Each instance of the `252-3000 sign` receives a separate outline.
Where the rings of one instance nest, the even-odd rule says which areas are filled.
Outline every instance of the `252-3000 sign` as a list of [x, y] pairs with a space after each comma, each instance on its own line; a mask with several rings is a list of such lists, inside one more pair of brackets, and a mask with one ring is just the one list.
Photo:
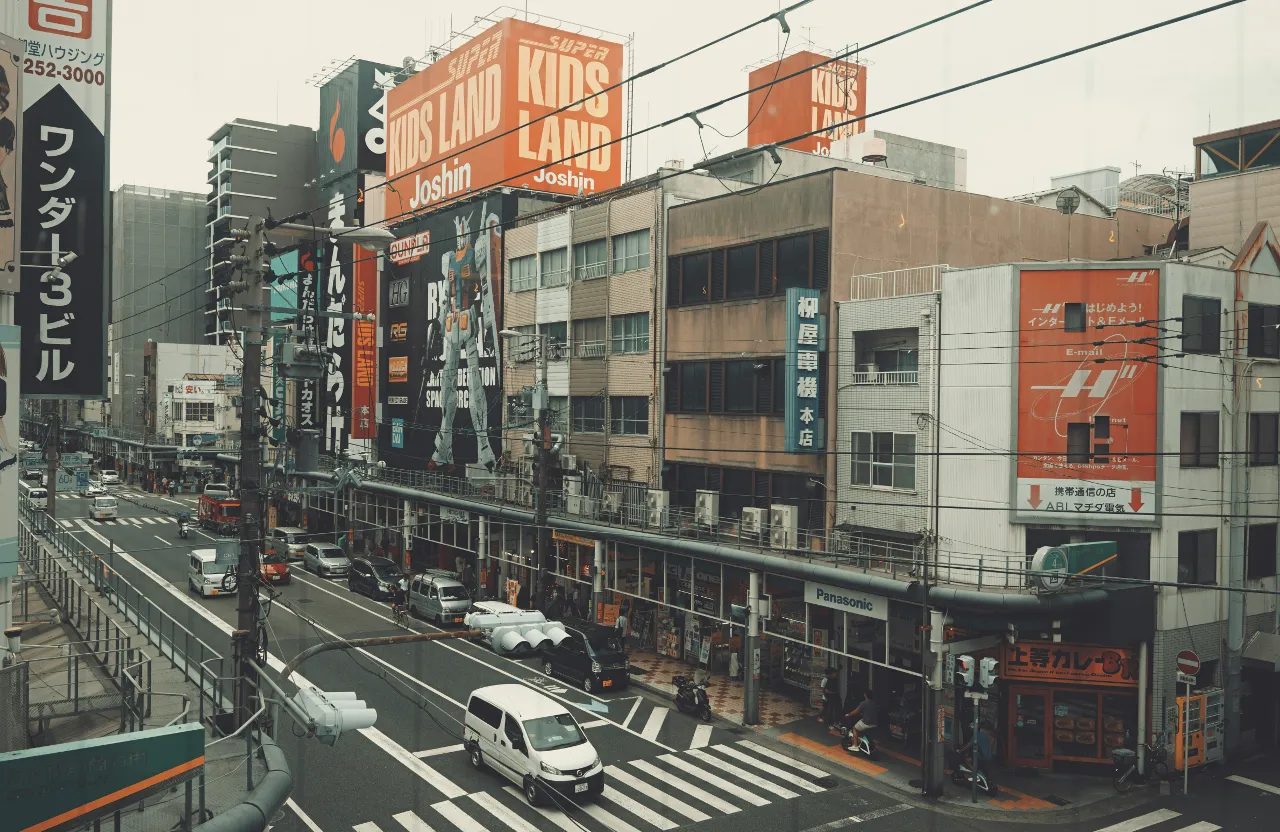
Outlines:
[[105, 71], [72, 66], [64, 64], [59, 66], [55, 62], [24, 58], [23, 73], [49, 77], [57, 77], [66, 80], [86, 83], [101, 86], [105, 84]]

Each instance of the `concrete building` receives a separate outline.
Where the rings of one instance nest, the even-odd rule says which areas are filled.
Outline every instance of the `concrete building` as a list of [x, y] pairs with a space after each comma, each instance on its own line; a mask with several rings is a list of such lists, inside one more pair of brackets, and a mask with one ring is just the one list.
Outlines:
[[1280, 225], [1280, 141], [1280, 121], [1271, 121], [1197, 137], [1193, 140], [1196, 156], [1195, 179], [1190, 186], [1190, 198], [1193, 216], [1190, 229], [1190, 248], [1220, 246], [1237, 253], [1258, 221]]
[[202, 333], [207, 343], [226, 343], [232, 327], [229, 298], [218, 299], [215, 288], [230, 279], [229, 261], [233, 230], [242, 228], [246, 219], [252, 215], [282, 218], [300, 211], [319, 207], [323, 199], [317, 188], [308, 186], [316, 180], [316, 131], [309, 127], [236, 119], [222, 125], [210, 135], [207, 207], [203, 243], [207, 256], [205, 275], [209, 291], [204, 299], [206, 316]]
[[240, 420], [233, 400], [241, 394], [241, 388], [236, 375], [189, 373], [159, 384], [157, 408], [157, 441], [182, 447], [203, 447], [214, 444], [227, 448], [237, 447], [240, 427]]
[[[196, 420], [202, 423], [198, 428], [186, 429], [174, 421], [191, 421], [186, 419], [176, 420], [171, 404], [175, 401], [184, 401], [183, 379], [198, 378], [205, 383], [185, 392], [203, 395], [208, 392], [211, 402], [214, 387], [238, 386], [241, 363], [230, 345], [150, 343], [144, 346], [141, 405], [145, 414], [144, 423], [147, 442], [156, 445], [190, 445], [186, 438], [190, 434], [220, 434], [219, 444], [229, 446], [238, 440], [239, 418], [225, 410], [217, 416], [212, 412]], [[175, 441], [175, 433], [183, 434], [182, 441]], [[202, 402], [207, 400], [198, 396], [191, 401]], [[165, 461], [162, 456], [155, 456], [157, 462]]]
[[200, 261], [203, 250], [204, 200], [201, 194], [127, 185], [114, 191], [112, 210], [112, 300], [109, 348], [110, 411], [108, 415], [114, 431], [123, 436], [139, 437], [144, 419], [138, 392], [142, 385], [144, 345], [149, 341], [188, 344], [203, 342], [205, 291], [205, 271]]
[[934, 187], [963, 191], [967, 189], [967, 151], [963, 149], [875, 129], [834, 141], [830, 149], [833, 157], [863, 162], [870, 154], [873, 158], [883, 154], [883, 160], [874, 163], [890, 169], [910, 174], [912, 181]]
[[[1121, 210], [1112, 218], [1066, 217], [1052, 210], [964, 192], [920, 185], [882, 169], [859, 165], [792, 178], [741, 194], [727, 194], [671, 209], [667, 235], [664, 482], [672, 506], [692, 509], [698, 490], [718, 492], [720, 516], [736, 524], [744, 507], [795, 506], [798, 528], [820, 532], [834, 525], [838, 457], [821, 450], [837, 448], [835, 397], [825, 369], [851, 346], [840, 340], [835, 326], [829, 326], [817, 381], [818, 442], [807, 452], [788, 452], [784, 413], [797, 397], [775, 393], [784, 387], [788, 316], [785, 291], [793, 286], [820, 293], [819, 312], [830, 321], [835, 302], [851, 297], [904, 294], [907, 287], [932, 285], [934, 263], [975, 264], [1010, 259], [1052, 260], [1066, 257], [1069, 232], [1071, 256], [1097, 258], [1143, 254], [1144, 247], [1165, 239], [1171, 223], [1155, 216]], [[855, 276], [891, 271], [880, 280], [858, 281]]]

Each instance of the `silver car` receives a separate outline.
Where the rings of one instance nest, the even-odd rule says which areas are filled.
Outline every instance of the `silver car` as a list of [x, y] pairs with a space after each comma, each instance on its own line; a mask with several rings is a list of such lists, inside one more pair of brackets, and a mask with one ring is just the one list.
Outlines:
[[456, 577], [455, 573], [438, 570], [429, 570], [425, 573], [414, 577], [409, 587], [408, 602], [410, 613], [430, 620], [441, 626], [448, 624], [462, 624], [464, 616], [471, 605], [471, 597], [467, 589]]
[[275, 527], [268, 533], [268, 542], [280, 554], [286, 555], [289, 560], [297, 560], [303, 558], [305, 547], [304, 537], [306, 534], [303, 529], [295, 527]]
[[303, 568], [323, 577], [342, 577], [347, 575], [350, 562], [342, 548], [333, 543], [307, 543], [304, 550], [303, 561]]

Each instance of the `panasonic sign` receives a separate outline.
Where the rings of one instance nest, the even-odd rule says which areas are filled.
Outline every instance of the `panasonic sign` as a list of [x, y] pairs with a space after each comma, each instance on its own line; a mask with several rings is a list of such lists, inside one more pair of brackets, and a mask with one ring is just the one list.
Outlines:
[[884, 597], [813, 582], [806, 582], [805, 598], [807, 603], [823, 606], [881, 620], [887, 620], [889, 600]]

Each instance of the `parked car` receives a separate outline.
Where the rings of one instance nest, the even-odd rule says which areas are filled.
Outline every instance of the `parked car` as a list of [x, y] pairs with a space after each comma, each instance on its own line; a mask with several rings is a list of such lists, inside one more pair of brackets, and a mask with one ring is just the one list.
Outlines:
[[621, 640], [615, 629], [582, 622], [572, 622], [565, 625], [567, 636], [548, 652], [543, 661], [543, 670], [546, 675], [565, 679], [579, 684], [589, 693], [604, 689], [616, 690], [627, 687], [629, 680], [629, 661], [624, 654]]
[[101, 473], [100, 481], [104, 486], [109, 485], [120, 485], [120, 478], [118, 472], [111, 470], [106, 470]]
[[202, 492], [203, 495], [223, 499], [228, 499], [232, 497], [232, 491], [226, 483], [218, 482], [210, 482], [205, 485]]
[[471, 597], [466, 587], [457, 580], [455, 573], [438, 570], [430, 570], [413, 578], [409, 588], [408, 599], [410, 614], [428, 619], [441, 627], [448, 623], [461, 624], [471, 604]]
[[358, 557], [351, 560], [348, 575], [348, 586], [351, 591], [366, 595], [375, 600], [392, 598], [394, 590], [394, 585], [404, 577], [398, 566], [392, 560], [382, 557]]
[[275, 527], [268, 532], [268, 544], [276, 551], [287, 556], [291, 560], [301, 560], [304, 554], [306, 533], [303, 529], [295, 527]]
[[272, 584], [287, 584], [291, 582], [291, 574], [287, 559], [284, 555], [269, 549], [263, 552], [260, 562], [260, 574], [263, 581]]
[[303, 564], [304, 568], [322, 577], [339, 577], [347, 575], [350, 563], [342, 548], [333, 543], [307, 543], [304, 549]]
[[28, 481], [37, 481], [43, 483], [43, 481], [45, 474], [40, 468], [29, 467], [22, 470], [22, 479]]

